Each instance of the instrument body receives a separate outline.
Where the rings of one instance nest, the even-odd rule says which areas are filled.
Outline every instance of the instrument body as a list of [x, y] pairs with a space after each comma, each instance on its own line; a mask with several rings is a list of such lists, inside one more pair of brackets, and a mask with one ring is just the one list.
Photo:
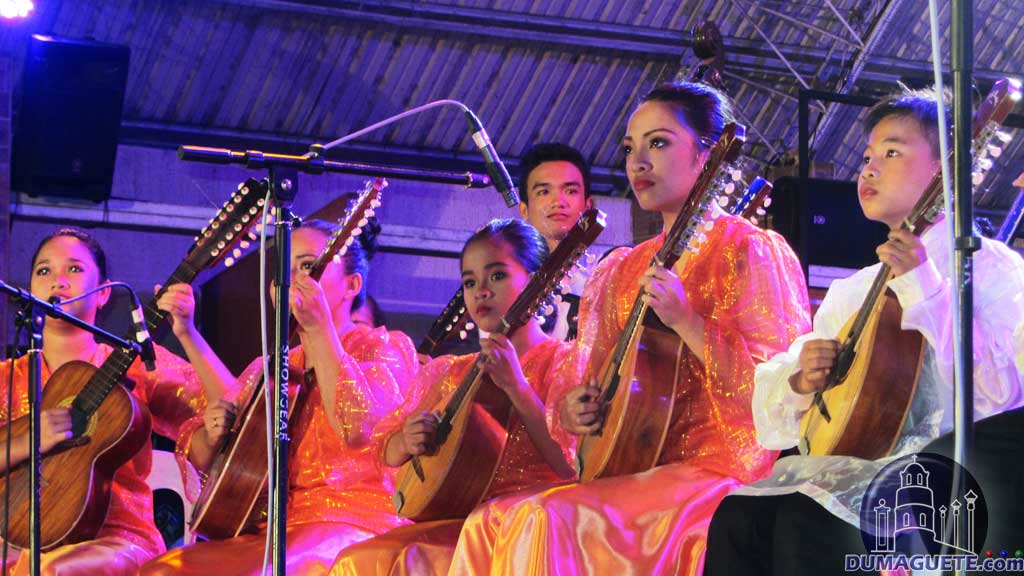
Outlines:
[[[579, 437], [577, 453], [577, 470], [581, 481], [642, 472], [657, 464], [670, 425], [684, 343], [675, 333], [661, 323], [638, 294], [617, 345], [598, 373], [597, 386], [602, 391], [597, 399], [604, 407], [604, 423], [599, 431]], [[723, 182], [724, 166], [736, 159], [745, 137], [745, 130], [741, 125], [729, 124], [709, 154], [708, 160], [673, 225], [667, 232], [664, 244], [651, 262], [670, 269], [686, 250], [695, 250], [690, 243], [700, 238], [705, 218], [713, 203], [724, 194], [732, 194], [736, 185]]]
[[[265, 521], [267, 509], [268, 448], [267, 439], [267, 399], [265, 382], [261, 379], [246, 398], [241, 399], [239, 415], [211, 466], [208, 479], [193, 509], [190, 527], [193, 532], [212, 540], [228, 539], [243, 534], [256, 532], [261, 522]], [[386, 180], [379, 178], [368, 182], [355, 203], [329, 238], [325, 248], [312, 264], [309, 276], [318, 281], [328, 264], [344, 255], [380, 204], [380, 197], [387, 184]], [[315, 384], [311, 374], [301, 376], [292, 371], [295, 385], [291, 390], [298, 390], [289, 403], [289, 429], [294, 429], [298, 415], [302, 413], [310, 392]], [[296, 337], [296, 326], [293, 320], [289, 341]]]
[[[452, 394], [439, 403], [430, 403], [418, 407], [419, 411], [439, 412], [441, 416], [435, 440], [437, 448], [434, 453], [410, 459], [399, 470], [394, 497], [396, 511], [404, 517], [419, 521], [466, 517], [484, 498], [501, 461], [511, 424], [516, 415], [510, 399], [503, 391], [496, 387], [475, 362]], [[576, 225], [556, 248], [542, 268], [533, 274], [529, 283], [503, 317], [500, 333], [509, 334], [529, 321], [561, 279], [605, 227], [604, 214], [594, 208], [583, 213]]]
[[[149, 411], [122, 384], [117, 384], [87, 421], [84, 432], [71, 440], [62, 443], [46, 454], [41, 463], [41, 550], [47, 550], [93, 538], [102, 526], [108, 510], [114, 474], [122, 465], [130, 460], [150, 441], [151, 421]], [[53, 373], [42, 393], [41, 411], [66, 406], [85, 388], [98, 369], [87, 362], [75, 361], [66, 364]], [[8, 536], [11, 543], [25, 549], [29, 544], [30, 465], [26, 462], [12, 468], [9, 483], [3, 488], [9, 492], [12, 502]], [[29, 420], [26, 415], [11, 422], [13, 438], [28, 433]], [[0, 442], [7, 442], [6, 427], [0, 427]]]
[[[70, 406], [73, 438], [60, 444], [43, 456], [40, 509], [41, 519], [40, 549], [45, 550], [94, 538], [106, 518], [114, 473], [150, 441], [151, 419], [148, 409], [120, 383], [137, 356], [137, 351], [129, 349], [114, 349], [99, 368], [85, 362], [70, 362], [54, 372], [43, 388], [41, 410]], [[156, 302], [169, 285], [192, 282], [199, 272], [224, 258], [257, 220], [264, 200], [256, 191], [257, 182], [250, 181], [239, 189], [195, 240], [187, 255], [155, 298], [144, 308], [146, 327], [152, 334], [163, 328], [166, 312], [156, 308]], [[9, 542], [21, 548], [29, 547], [29, 460], [11, 468], [10, 483], [4, 484], [0, 474], [0, 500], [9, 491], [12, 511], [8, 527]], [[12, 434], [16, 436], [27, 433], [29, 423], [26, 415], [11, 422]], [[0, 439], [6, 440], [5, 428]]]
[[[926, 342], [919, 332], [902, 330], [902, 308], [886, 285], [894, 275], [890, 268], [883, 264], [878, 272], [858, 313], [848, 321], [839, 335], [840, 346], [835, 366], [829, 374], [823, 390], [815, 395], [811, 408], [803, 415], [800, 426], [800, 448], [802, 453], [814, 455], [844, 455], [872, 459], [887, 456], [895, 446], [909, 412], [919, 379]], [[1003, 79], [997, 82], [975, 115], [973, 128], [974, 158], [983, 158], [988, 155], [990, 141], [1021, 95], [1020, 83]], [[901, 227], [919, 236], [940, 217], [943, 203], [941, 173], [937, 172]]]

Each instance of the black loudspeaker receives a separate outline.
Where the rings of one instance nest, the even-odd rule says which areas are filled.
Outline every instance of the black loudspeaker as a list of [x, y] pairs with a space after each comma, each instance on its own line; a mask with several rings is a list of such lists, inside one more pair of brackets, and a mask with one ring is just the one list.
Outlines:
[[129, 47], [84, 40], [70, 40], [33, 34], [27, 53], [21, 88], [21, 105], [13, 138], [12, 163], [12, 189], [30, 194], [86, 199], [99, 202], [110, 198], [115, 158], [129, 63]]
[[875, 249], [887, 239], [888, 226], [868, 220], [861, 210], [857, 193], [856, 182], [820, 179], [808, 179], [806, 189], [800, 188], [800, 178], [784, 177], [775, 181], [771, 204], [767, 209], [771, 227], [784, 236], [795, 250], [805, 268], [824, 267], [859, 269], [879, 262]]

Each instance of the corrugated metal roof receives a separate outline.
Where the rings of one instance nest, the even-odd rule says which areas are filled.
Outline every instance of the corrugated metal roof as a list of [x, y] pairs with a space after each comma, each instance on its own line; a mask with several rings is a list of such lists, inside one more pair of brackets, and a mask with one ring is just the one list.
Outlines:
[[[37, 12], [29, 22], [5, 24], [0, 31], [0, 49], [12, 52], [20, 65], [30, 32], [127, 44], [133, 52], [124, 113], [127, 139], [144, 128], [150, 137], [165, 127], [168, 134], [259, 136], [288, 143], [330, 139], [416, 105], [440, 98], [457, 98], [475, 110], [488, 127], [500, 153], [513, 160], [537, 140], [561, 140], [580, 148], [602, 175], [620, 173], [619, 179], [602, 180], [603, 192], [622, 185], [619, 141], [630, 109], [645, 89], [697, 63], [689, 47], [691, 27], [707, 18], [715, 20], [726, 41], [726, 86], [753, 133], [748, 153], [764, 164], [797, 145], [797, 94], [802, 87], [832, 91], [844, 84], [865, 43], [869, 49], [850, 91], [873, 97], [895, 88], [896, 79], [918, 86], [931, 78], [926, 0], [832, 0], [787, 1], [459, 0], [406, 1], [356, 0], [132, 0], [37, 0]], [[358, 153], [368, 160], [423, 153], [436, 162], [465, 162], [475, 157], [461, 117], [450, 111], [426, 113], [366, 137]], [[978, 0], [976, 4], [976, 67], [979, 84], [989, 86], [995, 77], [1024, 71], [1024, 3], [1006, 0]], [[861, 110], [843, 106], [816, 137], [816, 160], [837, 163], [837, 177], [852, 178], [859, 162], [863, 138], [855, 125]], [[978, 197], [979, 207], [998, 214], [1015, 195], [1008, 185], [1020, 169], [1024, 139], [1017, 134]], [[949, 5], [942, 8], [943, 46], [948, 47]]]

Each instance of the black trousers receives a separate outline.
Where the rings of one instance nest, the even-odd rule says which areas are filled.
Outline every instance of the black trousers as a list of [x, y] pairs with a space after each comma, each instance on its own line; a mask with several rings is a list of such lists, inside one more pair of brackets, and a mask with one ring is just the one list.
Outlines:
[[780, 496], [729, 496], [724, 499], [715, 513], [710, 525], [704, 571], [705, 576], [777, 575], [782, 576], [848, 574], [872, 574], [864, 572], [844, 572], [846, 554], [866, 554], [859, 529], [834, 516], [810, 498], [802, 494], [794, 493]]
[[[800, 493], [781, 496], [729, 496], [722, 501], [710, 524], [704, 575], [712, 576], [844, 574], [844, 554], [865, 554], [859, 530], [832, 515], [811, 499]], [[1024, 407], [979, 421], [975, 427], [975, 442], [969, 469], [978, 481], [984, 494], [989, 512], [989, 524], [984, 550], [991, 550], [998, 556], [1004, 549], [1012, 556], [1024, 543]], [[934, 441], [923, 450], [951, 457], [954, 435], [948, 434]]]
[[[1018, 548], [1024, 548], [1024, 407], [977, 421], [975, 425], [974, 448], [967, 468], [978, 482], [984, 496], [988, 510], [988, 530], [983, 550], [992, 550], [996, 557], [1005, 549], [1011, 557]], [[947, 434], [930, 443], [923, 451], [936, 453], [952, 458], [954, 439], [953, 434]]]

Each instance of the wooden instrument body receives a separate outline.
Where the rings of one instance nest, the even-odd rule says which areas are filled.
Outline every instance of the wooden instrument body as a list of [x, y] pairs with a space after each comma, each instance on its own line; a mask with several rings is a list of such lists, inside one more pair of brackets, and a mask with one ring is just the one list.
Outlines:
[[598, 387], [603, 391], [614, 389], [606, 409], [604, 424], [599, 432], [581, 437], [578, 449], [577, 462], [580, 481], [586, 482], [599, 478], [631, 474], [648, 470], [657, 464], [671, 422], [684, 343], [674, 332], [641, 324], [622, 362], [615, 366], [612, 355], [604, 363], [598, 381]]
[[[515, 410], [508, 396], [482, 374], [475, 383], [476, 389], [471, 392], [472, 401], [456, 412], [449, 431], [434, 453], [417, 457], [419, 471], [411, 461], [405, 463], [399, 471], [394, 498], [396, 510], [401, 516], [417, 521], [457, 518], [464, 518], [483, 501], [501, 461], [508, 438], [508, 431], [514, 420]], [[446, 401], [435, 405], [421, 407], [423, 411], [443, 411]]]
[[[838, 335], [841, 343], [836, 367], [826, 382], [825, 390], [815, 397], [815, 402], [802, 418], [800, 448], [803, 453], [815, 455], [833, 454], [875, 459], [888, 455], [898, 440], [915, 394], [923, 360], [925, 342], [923, 336], [915, 331], [904, 331], [901, 326], [902, 310], [895, 296], [885, 287], [893, 271], [883, 262], [860, 309]], [[1002, 79], [996, 82], [974, 116], [972, 135], [973, 154], [977, 158], [989, 156], [998, 128], [1021, 98], [1021, 81]], [[937, 171], [900, 227], [918, 236], [937, 221], [943, 210], [941, 173]]]
[[[214, 460], [206, 483], [194, 507], [190, 527], [193, 532], [211, 540], [225, 539], [256, 531], [258, 523], [265, 518], [265, 509], [268, 471], [267, 464], [268, 451], [265, 385], [262, 380], [254, 387], [230, 433], [228, 442]], [[265, 506], [260, 509], [261, 501]]]
[[[822, 395], [832, 420], [827, 421], [816, 406], [812, 405], [801, 420], [801, 453], [814, 455], [845, 455], [868, 459], [877, 459], [887, 456], [896, 444], [910, 409], [912, 399], [917, 387], [926, 342], [920, 332], [901, 329], [902, 309], [894, 294], [888, 292], [877, 300], [856, 348], [856, 354], [844, 378], [836, 385], [824, 391]], [[845, 341], [855, 320], [851, 318], [837, 337], [841, 343]]]
[[[225, 444], [212, 463], [207, 481], [193, 510], [190, 527], [193, 532], [211, 540], [228, 539], [242, 534], [256, 532], [260, 523], [266, 520], [268, 495], [268, 459], [266, 393], [265, 382], [261, 379], [243, 403], [239, 415], [228, 434]], [[377, 178], [367, 182], [357, 201], [328, 238], [326, 245], [311, 266], [310, 277], [318, 281], [329, 263], [345, 254], [348, 246], [355, 240], [356, 232], [364, 226], [380, 204], [379, 198], [387, 183], [383, 178]], [[292, 435], [292, 449], [299, 439], [295, 434], [298, 416], [302, 414], [309, 396], [316, 384], [312, 372], [303, 373], [293, 369], [289, 387], [288, 428]], [[297, 322], [290, 323], [288, 342], [298, 345]]]
[[[512, 403], [505, 392], [495, 386], [475, 362], [455, 389], [441, 403], [419, 407], [420, 411], [435, 411], [442, 414], [435, 437], [436, 453], [409, 459], [399, 472], [394, 499], [396, 510], [400, 515], [419, 521], [465, 517], [486, 495], [502, 457], [515, 413]], [[582, 214], [574, 227], [558, 245], [541, 268], [534, 273], [529, 282], [503, 316], [498, 333], [511, 334], [535, 316], [543, 301], [605, 227], [605, 214], [592, 207]]]
[[[99, 531], [107, 515], [113, 478], [118, 469], [133, 458], [150, 441], [151, 419], [148, 409], [122, 385], [117, 384], [89, 420], [84, 433], [60, 444], [44, 455], [41, 463], [40, 548], [45, 550], [90, 539]], [[8, 533], [10, 543], [21, 548], [28, 548], [30, 538], [29, 512], [30, 502], [30, 462], [26, 460], [11, 469], [9, 484], [4, 484], [0, 474], [0, 500], [9, 492], [11, 500], [11, 512]], [[41, 410], [68, 406], [98, 370], [88, 362], [74, 361], [66, 364], [53, 373], [43, 389]], [[29, 419], [27, 415], [11, 422], [13, 437], [29, 433]], [[0, 427], [0, 442], [6, 442], [6, 427]]]

